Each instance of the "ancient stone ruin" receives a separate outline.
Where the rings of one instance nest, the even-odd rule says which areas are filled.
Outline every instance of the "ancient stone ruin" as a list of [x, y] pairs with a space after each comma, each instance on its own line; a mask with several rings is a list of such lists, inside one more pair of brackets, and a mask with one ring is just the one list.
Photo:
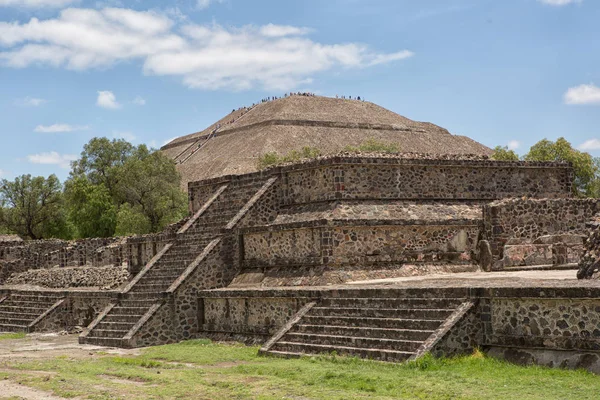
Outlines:
[[[570, 164], [490, 160], [489, 149], [469, 139], [453, 135], [433, 124], [413, 122], [370, 103], [348, 100], [293, 96], [235, 112], [206, 130], [171, 142], [163, 150], [176, 160], [188, 186], [190, 217], [156, 235], [111, 239], [90, 239], [76, 242], [0, 240], [0, 276], [4, 284], [0, 301], [0, 331], [59, 331], [83, 327], [79, 342], [118, 347], [140, 347], [202, 337], [262, 343], [261, 353], [288, 357], [331, 352], [387, 361], [414, 359], [426, 353], [450, 355], [471, 352], [476, 346], [512, 360], [600, 370], [600, 286], [593, 281], [544, 281], [544, 270], [575, 269], [582, 260], [589, 226], [599, 212], [599, 201], [572, 198], [573, 171]], [[266, 151], [281, 151], [305, 143], [329, 148], [337, 154], [257, 171], [256, 157]], [[520, 271], [539, 273], [540, 280], [506, 281], [433, 280], [435, 273]], [[339, 152], [344, 146], [372, 136], [400, 143], [403, 154], [360, 154]], [[372, 280], [431, 274], [432, 279], [416, 282], [378, 284]]]

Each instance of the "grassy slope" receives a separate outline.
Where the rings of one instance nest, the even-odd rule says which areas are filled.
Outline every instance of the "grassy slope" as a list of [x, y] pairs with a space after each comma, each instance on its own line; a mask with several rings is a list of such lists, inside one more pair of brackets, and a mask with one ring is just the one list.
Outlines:
[[20, 362], [5, 361], [0, 376], [62, 396], [101, 399], [125, 398], [130, 399], [283, 399], [460, 399], [598, 399], [600, 391], [600, 377], [581, 371], [552, 370], [540, 367], [520, 367], [476, 354], [472, 356], [446, 360], [436, 360], [428, 357], [417, 363], [394, 365], [337, 357], [308, 358], [297, 360], [289, 360], [257, 357], [257, 348], [238, 345], [224, 345], [199, 340], [146, 349], [140, 357], [119, 357], [97, 354], [86, 360], [76, 360], [65, 357], [48, 360]]

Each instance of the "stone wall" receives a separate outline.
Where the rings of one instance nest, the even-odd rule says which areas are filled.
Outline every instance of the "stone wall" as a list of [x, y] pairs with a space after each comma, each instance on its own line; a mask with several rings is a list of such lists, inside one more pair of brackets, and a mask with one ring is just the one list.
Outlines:
[[64, 292], [65, 300], [60, 307], [54, 310], [32, 328], [34, 332], [43, 332], [80, 331], [92, 322], [100, 312], [115, 300], [117, 292], [101, 292], [93, 291], [79, 292], [74, 291], [70, 292]]
[[439, 158], [410, 156], [414, 158], [394, 157], [342, 156], [328, 157], [239, 176], [229, 176], [188, 183], [190, 208], [194, 213], [219, 186], [236, 179], [250, 179], [265, 180], [270, 176], [280, 176], [280, 205], [302, 204], [343, 199], [393, 199], [484, 200], [491, 201], [508, 197], [563, 198], [571, 196], [572, 169], [569, 164], [518, 161], [512, 162], [462, 158]]
[[489, 241], [496, 269], [500, 269], [506, 266], [517, 265], [577, 263], [583, 251], [583, 237], [586, 233], [585, 225], [600, 209], [600, 200], [596, 199], [508, 199], [495, 202], [484, 206], [484, 238]]
[[479, 226], [449, 225], [391, 225], [369, 226], [333, 226], [329, 225], [284, 230], [281, 226], [265, 232], [249, 232], [243, 235], [244, 241], [244, 268], [320, 265], [363, 265], [392, 264], [421, 262], [466, 263], [471, 261], [471, 254], [475, 248], [479, 232]]
[[[78, 267], [93, 268], [124, 265], [128, 268], [130, 274], [135, 274], [157, 253], [170, 241], [174, 238], [176, 232], [187, 219], [185, 219], [167, 227], [164, 231], [156, 234], [140, 235], [131, 237], [111, 238], [93, 238], [70, 241], [58, 240], [45, 240], [14, 242], [0, 242], [0, 283], [5, 282], [11, 275], [39, 269], [72, 268]], [[49, 274], [40, 272], [31, 276], [49, 276]], [[64, 278], [68, 273], [59, 274]]]
[[338, 199], [453, 199], [492, 200], [515, 196], [548, 197], [569, 197], [571, 193], [571, 170], [568, 166], [552, 163], [501, 162], [494, 161], [470, 160], [410, 159], [348, 157], [336, 157], [288, 167], [281, 170], [283, 179], [282, 204], [299, 204]]

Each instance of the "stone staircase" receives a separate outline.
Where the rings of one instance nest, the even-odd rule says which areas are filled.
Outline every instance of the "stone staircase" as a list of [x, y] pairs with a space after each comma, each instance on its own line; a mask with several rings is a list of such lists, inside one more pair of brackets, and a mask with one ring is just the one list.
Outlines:
[[60, 302], [64, 300], [64, 295], [59, 293], [28, 291], [14, 291], [0, 299], [0, 332], [32, 332], [35, 328], [36, 323], [51, 311], [58, 306]]
[[413, 358], [423, 353], [431, 338], [457, 310], [466, 300], [458, 298], [324, 298], [319, 301], [307, 305], [260, 350], [262, 354], [286, 357], [295, 357], [328, 353], [385, 361], [398, 362]]
[[247, 211], [249, 201], [261, 193], [266, 185], [271, 185], [274, 181], [247, 180], [221, 186], [200, 210], [177, 233], [176, 239], [163, 248], [129, 284], [122, 292], [120, 300], [105, 309], [78, 339], [82, 343], [121, 347], [131, 347], [130, 340], [140, 328], [167, 300], [168, 290], [187, 278], [186, 272], [189, 266], [197, 262], [214, 239], [220, 237], [232, 223], [239, 221], [241, 213]]

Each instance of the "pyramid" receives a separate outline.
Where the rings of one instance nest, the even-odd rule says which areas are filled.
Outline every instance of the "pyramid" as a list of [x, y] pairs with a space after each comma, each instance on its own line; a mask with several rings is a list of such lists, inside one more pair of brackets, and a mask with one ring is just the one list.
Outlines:
[[491, 155], [491, 149], [465, 136], [452, 135], [445, 129], [430, 123], [411, 120], [370, 102], [317, 96], [294, 95], [236, 110], [202, 131], [177, 138], [161, 148], [164, 153], [175, 160], [182, 175], [182, 186], [187, 189], [187, 183], [226, 175], [247, 173], [256, 171], [258, 158], [269, 151], [283, 154], [309, 146], [319, 148], [322, 154], [340, 153], [346, 146], [357, 146], [369, 139], [397, 144], [402, 152], [445, 154], [456, 154]]

